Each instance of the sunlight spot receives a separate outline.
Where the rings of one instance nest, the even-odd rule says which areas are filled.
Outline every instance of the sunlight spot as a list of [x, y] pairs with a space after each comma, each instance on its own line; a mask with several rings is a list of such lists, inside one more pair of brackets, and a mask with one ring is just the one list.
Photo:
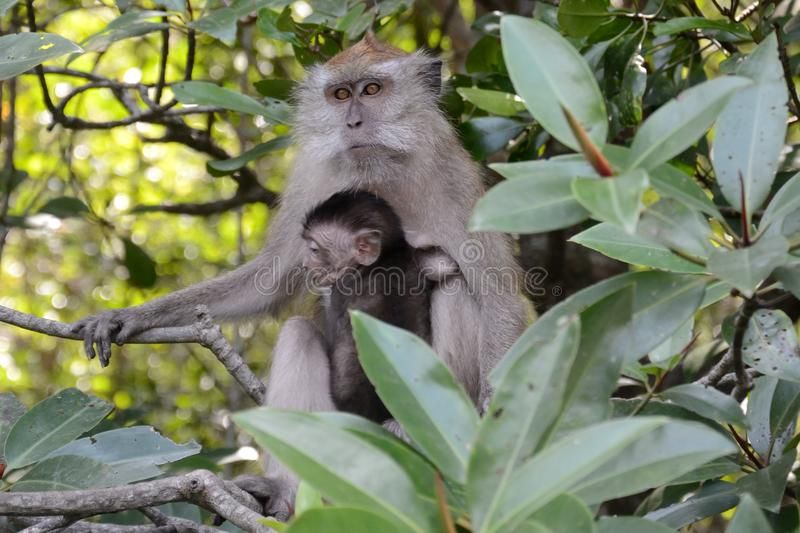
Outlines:
[[125, 71], [123, 76], [123, 80], [127, 83], [135, 84], [140, 82], [142, 78], [142, 72], [139, 68], [131, 67]]

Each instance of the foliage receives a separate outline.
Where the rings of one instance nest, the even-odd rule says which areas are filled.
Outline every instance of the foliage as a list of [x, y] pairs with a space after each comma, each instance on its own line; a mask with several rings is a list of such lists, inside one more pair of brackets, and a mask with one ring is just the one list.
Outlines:
[[[780, 307], [800, 296], [800, 174], [796, 174], [795, 131], [800, 106], [793, 80], [799, 36], [793, 3], [640, 2], [636, 10], [611, 7], [607, 1], [538, 2], [532, 14], [485, 12], [472, 25], [478, 37], [449, 81], [443, 105], [475, 159], [492, 159], [492, 168], [503, 177], [476, 205], [469, 228], [477, 231], [539, 233], [581, 226], [570, 241], [630, 265], [632, 271], [579, 290], [541, 316], [516, 343], [492, 374], [495, 393], [482, 418], [448, 370], [421, 340], [366, 316], [353, 314], [361, 363], [387, 407], [408, 432], [410, 446], [368, 421], [337, 413], [294, 413], [264, 408], [235, 414], [236, 423], [307, 482], [287, 531], [667, 531], [685, 527], [736, 507], [728, 531], [792, 531], [800, 524], [793, 477], [800, 405], [796, 310]], [[109, 48], [128, 51], [124, 66], [138, 65], [153, 81], [144, 86], [143, 112], [172, 122], [150, 122], [124, 108], [111, 94], [91, 102], [91, 112], [73, 103], [48, 118], [71, 133], [62, 153], [108, 152], [109, 165], [99, 165], [104, 176], [92, 185], [91, 167], [71, 155], [67, 174], [50, 191], [37, 184], [43, 168], [60, 166], [61, 158], [38, 149], [31, 118], [21, 120], [21, 136], [11, 152], [21, 164], [0, 173], [1, 188], [11, 209], [3, 221], [14, 253], [22, 257], [23, 241], [13, 235], [44, 235], [68, 254], [63, 264], [77, 264], [85, 226], [95, 231], [93, 257], [121, 277], [97, 293], [117, 303], [137, 303], [146, 288], [188, 270], [179, 281], [189, 282], [210, 274], [185, 267], [171, 240], [190, 225], [137, 218], [152, 212], [193, 213], [187, 206], [164, 206], [174, 195], [207, 209], [221, 195], [254, 205], [238, 220], [222, 215], [219, 232], [196, 231], [187, 242], [204, 244], [198, 262], [232, 266], [221, 252], [247, 236], [254, 247], [266, 225], [288, 144], [290, 79], [306, 66], [331, 58], [370, 27], [408, 49], [428, 43], [446, 51], [453, 43], [415, 42], [402, 36], [423, 25], [425, 5], [384, 1], [304, 2], [304, 14], [286, 1], [211, 3], [193, 13], [192, 2], [122, 2], [79, 31], [60, 25], [1, 37], [0, 79], [20, 75], [34, 66], [58, 58], [85, 73]], [[101, 432], [94, 441], [74, 440], [107, 415], [107, 404], [72, 390], [41, 403], [21, 417], [20, 403], [0, 395], [0, 440], [14, 487], [45, 488], [54, 482], [100, 487], [158, 475], [159, 458], [110, 455], [106, 447], [142, 427]], [[205, 53], [193, 70], [168, 64], [166, 83], [154, 52], [145, 62], [130, 51], [180, 35], [179, 50], [189, 59], [198, 34]], [[200, 169], [188, 184], [170, 177], [133, 187], [130, 178], [155, 168], [177, 176], [188, 163]], [[70, 416], [58, 431], [16, 429], [54, 408]], [[153, 138], [179, 139], [210, 161], [180, 152], [147, 153]], [[34, 76], [20, 76], [19, 117], [33, 117]], [[72, 119], [103, 121], [102, 136], [71, 138], [86, 125]], [[192, 372], [173, 371], [188, 389], [208, 376], [202, 365]], [[264, 80], [258, 61], [239, 46], [269, 51], [269, 72]], [[0, 2], [0, 13], [21, 30], [17, 2]], [[181, 102], [212, 118], [165, 116]], [[48, 71], [47, 78], [68, 84], [62, 102], [78, 96], [65, 73]], [[63, 230], [63, 237], [49, 235], [33, 213]], [[213, 147], [177, 133], [205, 132]], [[110, 396], [126, 382], [98, 387]], [[110, 78], [123, 74], [118, 66], [102, 72]], [[231, 55], [245, 58], [245, 69], [232, 64]], [[138, 152], [145, 153], [146, 169], [138, 166]], [[205, 172], [228, 181], [206, 182]], [[115, 179], [104, 168], [122, 166]]]

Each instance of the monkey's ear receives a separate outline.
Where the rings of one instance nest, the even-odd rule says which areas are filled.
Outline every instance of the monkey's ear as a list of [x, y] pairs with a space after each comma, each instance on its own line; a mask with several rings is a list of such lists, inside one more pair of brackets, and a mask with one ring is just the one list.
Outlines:
[[432, 92], [437, 97], [442, 93], [442, 61], [438, 59], [434, 59], [425, 67], [425, 71], [422, 74], [422, 78], [424, 83]]
[[377, 261], [381, 253], [381, 239], [382, 235], [381, 231], [369, 229], [359, 231], [356, 235], [354, 241], [356, 261], [361, 265], [368, 266]]

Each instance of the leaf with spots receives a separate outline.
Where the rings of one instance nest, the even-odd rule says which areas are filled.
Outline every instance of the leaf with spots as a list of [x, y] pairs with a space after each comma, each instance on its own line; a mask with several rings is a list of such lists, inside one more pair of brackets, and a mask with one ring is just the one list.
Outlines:
[[82, 48], [73, 42], [58, 35], [47, 33], [20, 33], [0, 37], [0, 80], [8, 79], [25, 72], [48, 60], [57, 58], [70, 53], [78, 53], [83, 52]]
[[723, 195], [731, 206], [740, 211], [743, 197], [749, 223], [752, 213], [762, 205], [769, 193], [777, 168], [787, 129], [787, 106], [788, 94], [778, 53], [776, 36], [773, 32], [750, 54], [737, 71], [738, 75], [751, 79], [754, 83], [736, 93], [728, 102], [717, 120], [715, 137], [711, 154], [714, 168]]
[[757, 310], [751, 319], [744, 337], [742, 351], [745, 362], [763, 374], [768, 375], [795, 382], [800, 382], [800, 349], [796, 333], [791, 320], [786, 314], [779, 310]]

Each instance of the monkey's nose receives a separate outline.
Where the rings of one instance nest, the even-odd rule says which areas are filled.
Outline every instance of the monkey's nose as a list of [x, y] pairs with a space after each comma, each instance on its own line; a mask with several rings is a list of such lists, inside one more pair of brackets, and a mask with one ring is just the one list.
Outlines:
[[362, 121], [360, 120], [354, 120], [350, 121], [347, 121], [347, 126], [352, 129], [360, 127], [362, 125]]

